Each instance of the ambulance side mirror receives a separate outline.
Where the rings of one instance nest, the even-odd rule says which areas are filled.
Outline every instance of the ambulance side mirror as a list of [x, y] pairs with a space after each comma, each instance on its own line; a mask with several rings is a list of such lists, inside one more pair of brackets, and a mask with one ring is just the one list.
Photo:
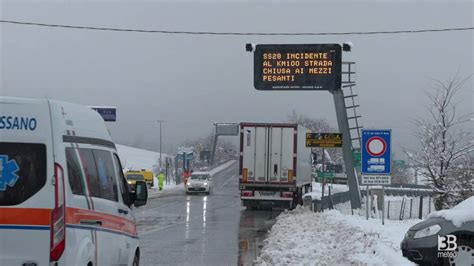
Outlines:
[[142, 181], [137, 181], [135, 186], [134, 199], [134, 205], [137, 207], [145, 205], [147, 202], [148, 195], [147, 186], [146, 182]]

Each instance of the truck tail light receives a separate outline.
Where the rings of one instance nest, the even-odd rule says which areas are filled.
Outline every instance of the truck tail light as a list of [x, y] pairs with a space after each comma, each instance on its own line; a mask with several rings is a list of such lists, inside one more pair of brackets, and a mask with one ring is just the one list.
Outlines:
[[248, 180], [248, 170], [247, 168], [243, 168], [242, 170], [242, 174], [243, 182], [247, 182]]
[[66, 227], [65, 214], [66, 208], [65, 199], [64, 176], [64, 172], [62, 166], [55, 162], [54, 174], [55, 188], [55, 206], [52, 212], [51, 218], [50, 239], [50, 261], [58, 261], [61, 257], [65, 249]]
[[252, 193], [253, 195], [252, 191], [242, 191], [242, 196], [253, 196]]
[[293, 170], [288, 170], [288, 181], [289, 183], [293, 182]]
[[282, 192], [282, 197], [285, 198], [293, 198], [293, 192]]

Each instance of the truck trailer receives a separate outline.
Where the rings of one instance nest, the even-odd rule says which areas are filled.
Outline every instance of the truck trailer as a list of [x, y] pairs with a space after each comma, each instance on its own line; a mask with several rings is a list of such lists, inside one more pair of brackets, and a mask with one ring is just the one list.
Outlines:
[[311, 149], [305, 146], [306, 133], [310, 133], [309, 129], [294, 124], [272, 123], [248, 123], [242, 122], [240, 126], [240, 138], [239, 187], [243, 206], [252, 209], [263, 207], [287, 208], [292, 209], [298, 204], [302, 204], [302, 196], [311, 190], [312, 179], [311, 174]]

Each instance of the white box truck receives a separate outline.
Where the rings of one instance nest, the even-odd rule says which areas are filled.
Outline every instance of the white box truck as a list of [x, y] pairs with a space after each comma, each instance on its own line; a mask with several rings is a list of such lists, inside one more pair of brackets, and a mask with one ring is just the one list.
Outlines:
[[305, 138], [309, 130], [296, 124], [266, 123], [240, 123], [240, 163], [239, 170], [241, 199], [244, 206], [251, 209], [259, 208], [263, 206], [293, 208], [302, 203], [302, 195], [311, 190], [311, 149], [305, 147]]

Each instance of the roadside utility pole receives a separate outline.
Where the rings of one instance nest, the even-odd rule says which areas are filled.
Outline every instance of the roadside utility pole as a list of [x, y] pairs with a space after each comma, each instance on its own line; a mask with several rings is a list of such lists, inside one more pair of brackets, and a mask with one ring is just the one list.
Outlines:
[[159, 159], [159, 168], [161, 173], [162, 169], [162, 124], [163, 120], [158, 120], [159, 124], [160, 132], [159, 145], [160, 149], [159, 150], [160, 154]]

